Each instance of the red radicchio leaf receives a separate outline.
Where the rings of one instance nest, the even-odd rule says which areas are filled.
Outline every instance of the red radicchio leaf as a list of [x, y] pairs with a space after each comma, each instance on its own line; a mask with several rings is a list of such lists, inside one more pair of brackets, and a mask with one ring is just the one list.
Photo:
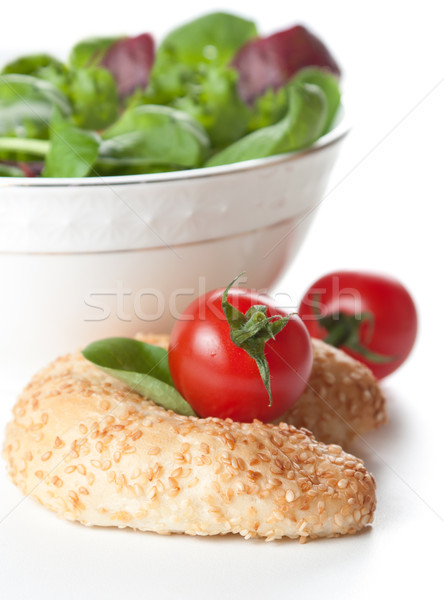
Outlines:
[[149, 77], [154, 60], [154, 40], [150, 34], [145, 33], [135, 37], [119, 40], [110, 46], [106, 52], [100, 64], [111, 72], [115, 80], [120, 98], [124, 98], [130, 95], [138, 88], [145, 89], [148, 84]]
[[316, 66], [326, 68], [339, 76], [340, 70], [338, 65], [322, 41], [302, 26], [298, 25], [265, 38], [258, 38], [248, 42], [240, 49], [231, 64], [239, 72], [238, 87], [238, 93], [245, 102], [251, 104], [255, 98], [261, 95], [269, 88], [277, 89], [285, 84], [296, 72], [305, 67]]
[[40, 176], [44, 166], [44, 161], [32, 161], [27, 163], [23, 162], [19, 162], [15, 165], [21, 169], [26, 177], [33, 177]]

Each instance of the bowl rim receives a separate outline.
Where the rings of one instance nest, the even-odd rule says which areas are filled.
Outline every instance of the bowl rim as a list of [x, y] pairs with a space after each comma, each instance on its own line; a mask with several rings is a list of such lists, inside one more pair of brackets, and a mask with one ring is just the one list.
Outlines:
[[0, 177], [0, 188], [67, 187], [93, 187], [137, 184], [164, 183], [172, 181], [181, 182], [190, 180], [221, 176], [228, 174], [262, 169], [271, 165], [292, 162], [305, 156], [316, 153], [342, 140], [350, 130], [351, 126], [346, 115], [342, 104], [340, 119], [336, 126], [307, 148], [289, 153], [279, 154], [264, 158], [254, 159], [224, 165], [198, 168], [160, 173], [115, 176], [100, 176], [72, 178], [16, 177]]

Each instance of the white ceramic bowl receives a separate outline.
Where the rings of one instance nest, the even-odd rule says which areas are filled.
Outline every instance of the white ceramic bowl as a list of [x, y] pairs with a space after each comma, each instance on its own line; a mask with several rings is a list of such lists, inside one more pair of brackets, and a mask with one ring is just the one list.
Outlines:
[[78, 179], [36, 179], [0, 178], [0, 267], [3, 289], [0, 299], [0, 362], [4, 378], [16, 381], [27, 377], [36, 369], [59, 354], [82, 346], [93, 340], [113, 335], [130, 336], [141, 330], [156, 332], [168, 331], [174, 319], [196, 295], [227, 283], [243, 270], [247, 272], [249, 287], [265, 291], [273, 286], [294, 257], [302, 243], [320, 203], [347, 127], [343, 118], [338, 126], [306, 151], [225, 166], [164, 174]]

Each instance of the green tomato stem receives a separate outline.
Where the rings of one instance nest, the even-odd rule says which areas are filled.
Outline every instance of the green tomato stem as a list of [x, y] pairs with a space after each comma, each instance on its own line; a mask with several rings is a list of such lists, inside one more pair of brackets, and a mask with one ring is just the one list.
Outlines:
[[363, 313], [360, 315], [349, 315], [342, 312], [332, 315], [321, 316], [315, 312], [319, 323], [329, 334], [324, 338], [324, 342], [336, 347], [344, 347], [352, 350], [367, 360], [376, 364], [391, 362], [396, 359], [396, 356], [390, 356], [381, 354], [374, 352], [360, 342], [360, 330], [363, 323], [366, 322], [370, 323], [370, 340], [372, 335], [374, 322], [374, 316], [370, 313]]
[[228, 292], [233, 285], [243, 274], [242, 272], [228, 285], [224, 292], [222, 300], [222, 307], [230, 328], [230, 337], [232, 342], [238, 347], [244, 350], [255, 361], [269, 398], [269, 406], [272, 406], [272, 398], [269, 367], [268, 362], [265, 356], [265, 346], [266, 342], [274, 338], [285, 327], [289, 320], [291, 315], [283, 317], [279, 315], [267, 316], [267, 307], [264, 305], [253, 305], [245, 314], [241, 312], [228, 302]]

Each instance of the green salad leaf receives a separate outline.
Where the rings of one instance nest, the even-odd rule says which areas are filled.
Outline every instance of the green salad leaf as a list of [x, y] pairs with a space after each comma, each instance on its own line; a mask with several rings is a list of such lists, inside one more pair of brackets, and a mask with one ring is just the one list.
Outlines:
[[341, 95], [339, 85], [339, 80], [336, 75], [324, 69], [316, 67], [309, 67], [301, 70], [291, 79], [287, 85], [275, 90], [270, 88], [261, 96], [256, 99], [252, 109], [248, 129], [252, 131], [271, 125], [283, 118], [288, 108], [288, 88], [296, 83], [306, 83], [318, 86], [324, 92], [327, 103], [327, 116], [324, 128], [321, 135], [329, 131], [339, 108]]
[[19, 161], [31, 161], [46, 154], [47, 150], [47, 139], [49, 135], [49, 123], [55, 106], [63, 115], [69, 115], [71, 110], [68, 98], [50, 83], [28, 75], [14, 74], [0, 75], [0, 160]]
[[288, 113], [277, 123], [253, 132], [235, 142], [214, 156], [207, 162], [205, 166], [213, 166], [229, 164], [246, 160], [262, 158], [282, 153], [298, 150], [306, 147], [313, 143], [324, 129], [327, 116], [327, 103], [324, 92], [317, 86], [295, 82], [288, 87]]
[[255, 99], [253, 106], [250, 112], [248, 127], [249, 132], [275, 124], [284, 117], [288, 109], [288, 85], [275, 90], [271, 88], [267, 89], [264, 94]]
[[327, 103], [327, 114], [325, 124], [321, 134], [322, 136], [329, 131], [332, 125], [340, 105], [341, 96], [338, 77], [334, 74], [324, 69], [313, 67], [309, 67], [300, 71], [295, 77], [293, 81], [301, 83], [305, 83], [318, 86], [324, 92]]
[[68, 75], [69, 71], [68, 67], [57, 59], [47, 54], [34, 54], [20, 57], [16, 60], [9, 63], [3, 68], [2, 74], [18, 74], [29, 75], [41, 80], [47, 81], [60, 90], [63, 94], [67, 95], [68, 81]]
[[189, 96], [196, 84], [196, 78], [201, 81], [198, 71], [203, 65], [224, 66], [231, 60], [238, 49], [251, 38], [257, 36], [257, 29], [253, 22], [227, 13], [217, 12], [202, 16], [175, 29], [166, 36], [158, 48], [150, 78], [149, 95], [153, 103], [168, 104], [180, 98]]
[[100, 143], [100, 139], [98, 135], [92, 132], [79, 129], [69, 121], [63, 118], [60, 112], [55, 109], [50, 126], [50, 147], [46, 157], [43, 176], [50, 177], [83, 177], [88, 175], [98, 155]]
[[190, 416], [197, 416], [191, 407], [175, 388], [168, 368], [168, 354], [165, 349], [128, 338], [110, 338], [94, 342], [85, 348], [82, 353], [84, 357], [105, 372], [123, 382], [132, 390], [151, 400], [167, 409], [172, 410], [180, 414]]
[[90, 67], [99, 65], [109, 47], [124, 36], [116, 36], [112, 37], [89, 38], [82, 40], [75, 45], [71, 51], [68, 61], [71, 68], [78, 69]]
[[40, 77], [40, 73], [45, 69], [51, 68], [61, 73], [65, 72], [66, 68], [61, 61], [48, 54], [40, 53], [42, 54], [33, 54], [20, 57], [10, 62], [3, 67], [1, 74], [19, 74], [30, 75]]
[[164, 39], [158, 50], [156, 60], [161, 64], [166, 59], [175, 61], [190, 66], [197, 66], [203, 62], [214, 62], [220, 65], [226, 64], [243, 44], [258, 34], [256, 26], [253, 22], [234, 15], [222, 12], [216, 12], [202, 16], [171, 31]]
[[72, 106], [73, 113], [72, 118], [75, 124], [82, 128], [96, 130], [101, 130], [115, 122], [119, 114], [119, 100], [115, 81], [111, 73], [105, 69], [98, 67], [89, 67], [71, 71], [67, 79], [66, 92]]
[[118, 121], [104, 132], [98, 160], [95, 166], [100, 174], [120, 174], [156, 172], [160, 170], [192, 168], [200, 166], [207, 156], [209, 140], [204, 128], [196, 121], [185, 113], [166, 106], [142, 105], [127, 110]]
[[[310, 67], [289, 71], [282, 67], [316, 46], [317, 38], [306, 34], [302, 48], [287, 33], [301, 30], [300, 26], [260, 39], [254, 22], [226, 12], [214, 12], [192, 20], [168, 33], [155, 53], [153, 37], [146, 32], [135, 37], [118, 36], [85, 39], [75, 45], [66, 64], [46, 53], [22, 56], [4, 66], [0, 75], [0, 158], [3, 176], [18, 176], [24, 173], [54, 177], [59, 176], [120, 175], [162, 172], [226, 164], [305, 148], [331, 129], [340, 104], [339, 68], [324, 48], [325, 68]], [[242, 88], [256, 90], [247, 103]], [[47, 165], [41, 172], [44, 157]]]
[[24, 177], [25, 175], [22, 169], [19, 168], [12, 165], [9, 165], [0, 163], [0, 177]]
[[58, 108], [62, 114], [68, 115], [72, 112], [68, 99], [52, 84], [32, 76], [19, 74], [9, 74], [0, 76], [0, 136], [48, 138], [48, 127], [54, 106]]
[[196, 73], [194, 82], [189, 85], [186, 94], [172, 103], [174, 107], [187, 113], [200, 122], [207, 132], [212, 146], [217, 149], [222, 148], [246, 134], [250, 116], [249, 109], [239, 97], [236, 90], [237, 74], [233, 69], [224, 66], [202, 65]]

